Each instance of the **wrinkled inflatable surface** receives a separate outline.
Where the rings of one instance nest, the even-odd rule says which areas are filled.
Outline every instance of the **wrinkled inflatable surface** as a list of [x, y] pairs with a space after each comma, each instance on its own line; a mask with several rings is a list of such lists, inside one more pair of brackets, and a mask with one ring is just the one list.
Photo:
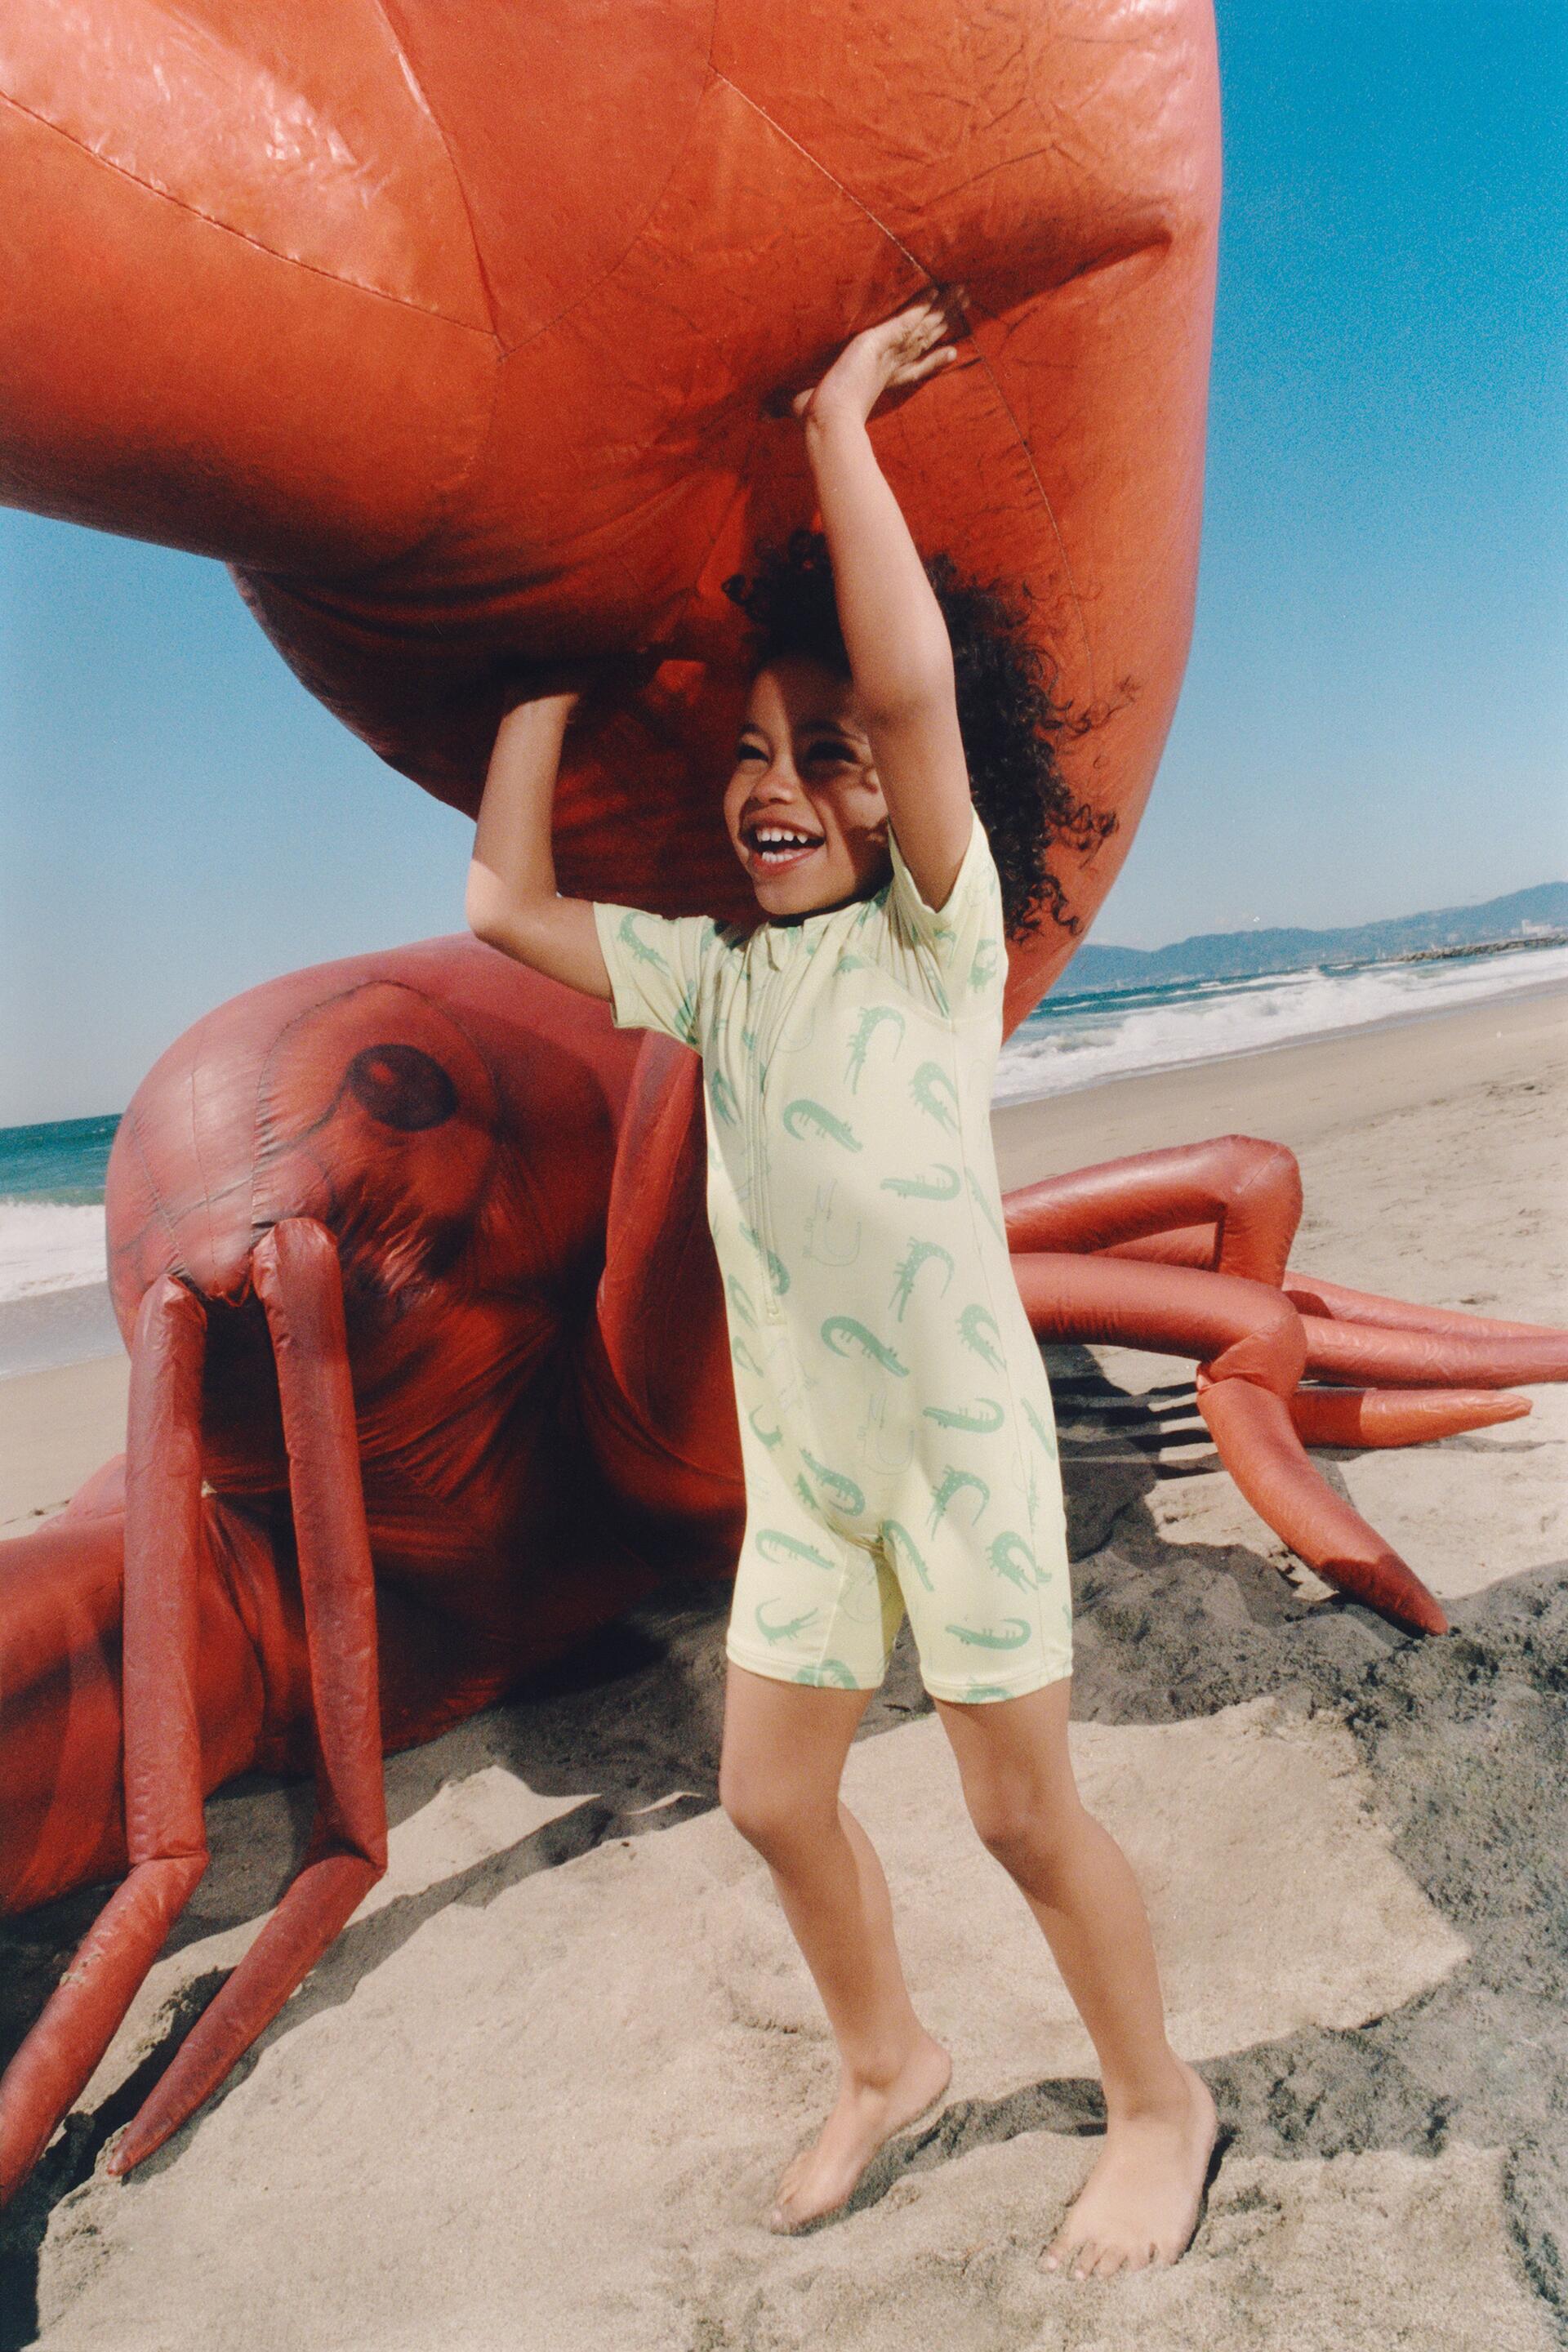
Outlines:
[[[575, 743], [558, 803], [558, 876], [568, 892], [734, 917], [751, 909], [717, 810], [741, 681], [741, 624], [722, 581], [811, 510], [800, 433], [779, 398], [931, 278], [967, 285], [976, 357], [876, 422], [879, 448], [921, 544], [1032, 596], [1036, 629], [1086, 730], [1068, 748], [1068, 782], [1121, 828], [1062, 877], [1070, 907], [1090, 915], [1130, 844], [1172, 714], [1192, 625], [1218, 188], [1216, 77], [1208, 0], [995, 0], [977, 13], [933, 0], [45, 0], [0, 20], [0, 175], [15, 332], [0, 342], [0, 498], [227, 559], [257, 617], [310, 691], [420, 785], [474, 809], [508, 676], [594, 656], [616, 664], [619, 698]], [[316, 1822], [296, 1879], [143, 2107], [114, 2166], [140, 2162], [224, 2077], [385, 1867], [383, 1744], [430, 1735], [612, 1616], [699, 1538], [714, 1573], [733, 1559], [734, 1430], [713, 1265], [700, 1240], [700, 1118], [691, 1057], [614, 1034], [604, 1012], [461, 940], [269, 983], [171, 1047], [126, 1114], [108, 1189], [114, 1299], [132, 1360], [127, 1445], [49, 1525], [4, 1548], [0, 1624], [16, 1679], [0, 1739], [7, 1909], [129, 1865], [0, 2090], [0, 2201], [80, 2092], [204, 1867], [203, 1793], [247, 1767], [314, 1766]], [[1015, 946], [1008, 1022], [1034, 1004], [1072, 945], [1054, 929]], [[254, 835], [270, 856], [309, 858], [310, 841], [279, 843], [260, 805]]]
[[[1192, 621], [1217, 190], [1214, 43], [1206, 0], [995, 0], [977, 13], [931, 0], [339, 0], [221, 10], [209, 0], [42, 0], [0, 22], [0, 194], [24, 331], [3, 341], [3, 494], [29, 507], [228, 557], [258, 615], [305, 683], [399, 768], [461, 808], [475, 806], [507, 669], [596, 655], [615, 660], [621, 697], [575, 748], [557, 828], [563, 887], [673, 910], [750, 911], [717, 812], [742, 647], [722, 579], [810, 510], [799, 432], [777, 399], [931, 277], [968, 283], [979, 355], [876, 422], [881, 454], [922, 545], [1028, 592], [1066, 700], [1093, 723], [1068, 746], [1068, 782], [1121, 828], [1060, 878], [1087, 919], [1128, 847], [1172, 714]], [[744, 1504], [721, 1294], [706, 1226], [700, 1064], [463, 934], [280, 977], [209, 1013], [148, 1073], [118, 1130], [106, 1193], [112, 1297], [132, 1358], [126, 1447], [55, 1518], [0, 1547], [0, 1912], [125, 1872], [0, 2084], [0, 2203], [23, 2181], [98, 2063], [205, 1865], [203, 1795], [246, 1769], [315, 1771], [315, 1820], [296, 1876], [141, 2105], [110, 2168], [141, 2163], [222, 2083], [386, 1867], [383, 1748], [427, 1738], [554, 1660], [669, 1574], [731, 1574]], [[1528, 1411], [1505, 1384], [1568, 1376], [1565, 1336], [1371, 1297], [1289, 1268], [1302, 1192], [1288, 1150], [1235, 1136], [1043, 1179], [1005, 1202], [1014, 1275], [1038, 1337], [1150, 1346], [1196, 1360], [1196, 1403], [1236, 1483], [1297, 1555], [1398, 1625], [1442, 1633], [1439, 1602], [1307, 1460], [1302, 1443], [1407, 1444]], [[1008, 1023], [1030, 1009], [1072, 946], [1055, 929], [1012, 944]], [[254, 833], [270, 857], [309, 859], [310, 840], [278, 841], [261, 805]]]
[[[930, 278], [968, 285], [978, 358], [876, 423], [879, 448], [921, 543], [1029, 592], [1065, 696], [1098, 723], [1067, 754], [1072, 785], [1121, 824], [1089, 862], [1063, 854], [1068, 902], [1090, 917], [1129, 847], [1171, 719], [1192, 627], [1220, 166], [1210, 0], [789, 0], [276, 1], [238, 12], [216, 0], [42, 0], [0, 25], [0, 154], [12, 310], [29, 323], [0, 350], [0, 499], [228, 559], [258, 618], [305, 684], [397, 768], [458, 807], [476, 809], [505, 665], [605, 655], [634, 663], [620, 705], [576, 750], [558, 801], [557, 868], [563, 891], [737, 919], [753, 906], [717, 816], [741, 627], [721, 583], [811, 509], [798, 425], [768, 405]], [[1014, 946], [1008, 1026], [1036, 1003], [1074, 944], [1054, 926]]]

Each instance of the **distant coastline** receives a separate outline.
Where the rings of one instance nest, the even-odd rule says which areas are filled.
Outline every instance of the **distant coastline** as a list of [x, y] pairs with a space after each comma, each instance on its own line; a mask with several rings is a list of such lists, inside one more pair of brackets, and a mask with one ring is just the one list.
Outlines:
[[1514, 937], [1479, 942], [1470, 947], [1446, 946], [1411, 950], [1407, 955], [1388, 960], [1396, 962], [1417, 963], [1446, 961], [1465, 957], [1504, 954], [1536, 949], [1568, 945], [1568, 929], [1523, 938]]
[[1342, 971], [1439, 957], [1568, 943], [1568, 883], [1552, 881], [1469, 906], [1439, 908], [1359, 926], [1315, 930], [1274, 928], [1220, 934], [1202, 934], [1154, 950], [1101, 946], [1090, 941], [1078, 950], [1064, 977], [1061, 993], [1104, 992], [1147, 987], [1156, 982], [1240, 980], [1311, 969]]

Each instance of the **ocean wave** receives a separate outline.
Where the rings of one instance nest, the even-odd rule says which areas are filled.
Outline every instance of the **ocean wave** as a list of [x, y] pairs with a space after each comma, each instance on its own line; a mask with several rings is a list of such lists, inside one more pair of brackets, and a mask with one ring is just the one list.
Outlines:
[[0, 1198], [0, 1303], [102, 1283], [106, 1280], [106, 1230], [104, 1207]]
[[998, 1102], [1042, 1098], [1127, 1076], [1222, 1058], [1520, 994], [1568, 981], [1568, 949], [1552, 948], [1510, 955], [1371, 966], [1339, 973], [1321, 968], [1243, 981], [1170, 986], [1166, 1002], [1133, 1002], [1109, 992], [1096, 999], [1081, 992], [1055, 1008], [1049, 1001], [1016, 1031], [1003, 1051], [993, 1098]]

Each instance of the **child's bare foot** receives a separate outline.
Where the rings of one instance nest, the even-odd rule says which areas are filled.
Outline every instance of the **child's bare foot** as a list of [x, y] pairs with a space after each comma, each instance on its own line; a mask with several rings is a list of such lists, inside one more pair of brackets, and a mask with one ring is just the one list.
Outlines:
[[923, 2032], [898, 2074], [883, 2087], [845, 2080], [837, 2103], [816, 2143], [790, 2164], [781, 2178], [769, 2226], [776, 2232], [790, 2233], [841, 2206], [849, 2197], [873, 2155], [881, 2145], [942, 2097], [951, 2078], [952, 2062], [948, 2052]]
[[1205, 2176], [1217, 2130], [1216, 2108], [1205, 2084], [1190, 2065], [1177, 2058], [1187, 2095], [1164, 2110], [1143, 2113], [1110, 2125], [1104, 2148], [1039, 2266], [1051, 2271], [1071, 2263], [1070, 2276], [1104, 2278], [1120, 2270], [1175, 2263], [1195, 2231]]

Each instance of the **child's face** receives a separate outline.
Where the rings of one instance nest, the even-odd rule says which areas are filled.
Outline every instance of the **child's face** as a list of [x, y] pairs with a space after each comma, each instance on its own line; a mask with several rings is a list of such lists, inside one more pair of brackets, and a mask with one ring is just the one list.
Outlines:
[[[831, 908], [870, 894], [889, 872], [889, 815], [866, 734], [857, 714], [852, 684], [830, 667], [806, 656], [791, 656], [760, 669], [752, 683], [723, 812], [730, 836], [766, 917], [782, 919]], [[809, 836], [809, 842], [772, 856], [756, 838], [757, 830], [772, 826]]]

